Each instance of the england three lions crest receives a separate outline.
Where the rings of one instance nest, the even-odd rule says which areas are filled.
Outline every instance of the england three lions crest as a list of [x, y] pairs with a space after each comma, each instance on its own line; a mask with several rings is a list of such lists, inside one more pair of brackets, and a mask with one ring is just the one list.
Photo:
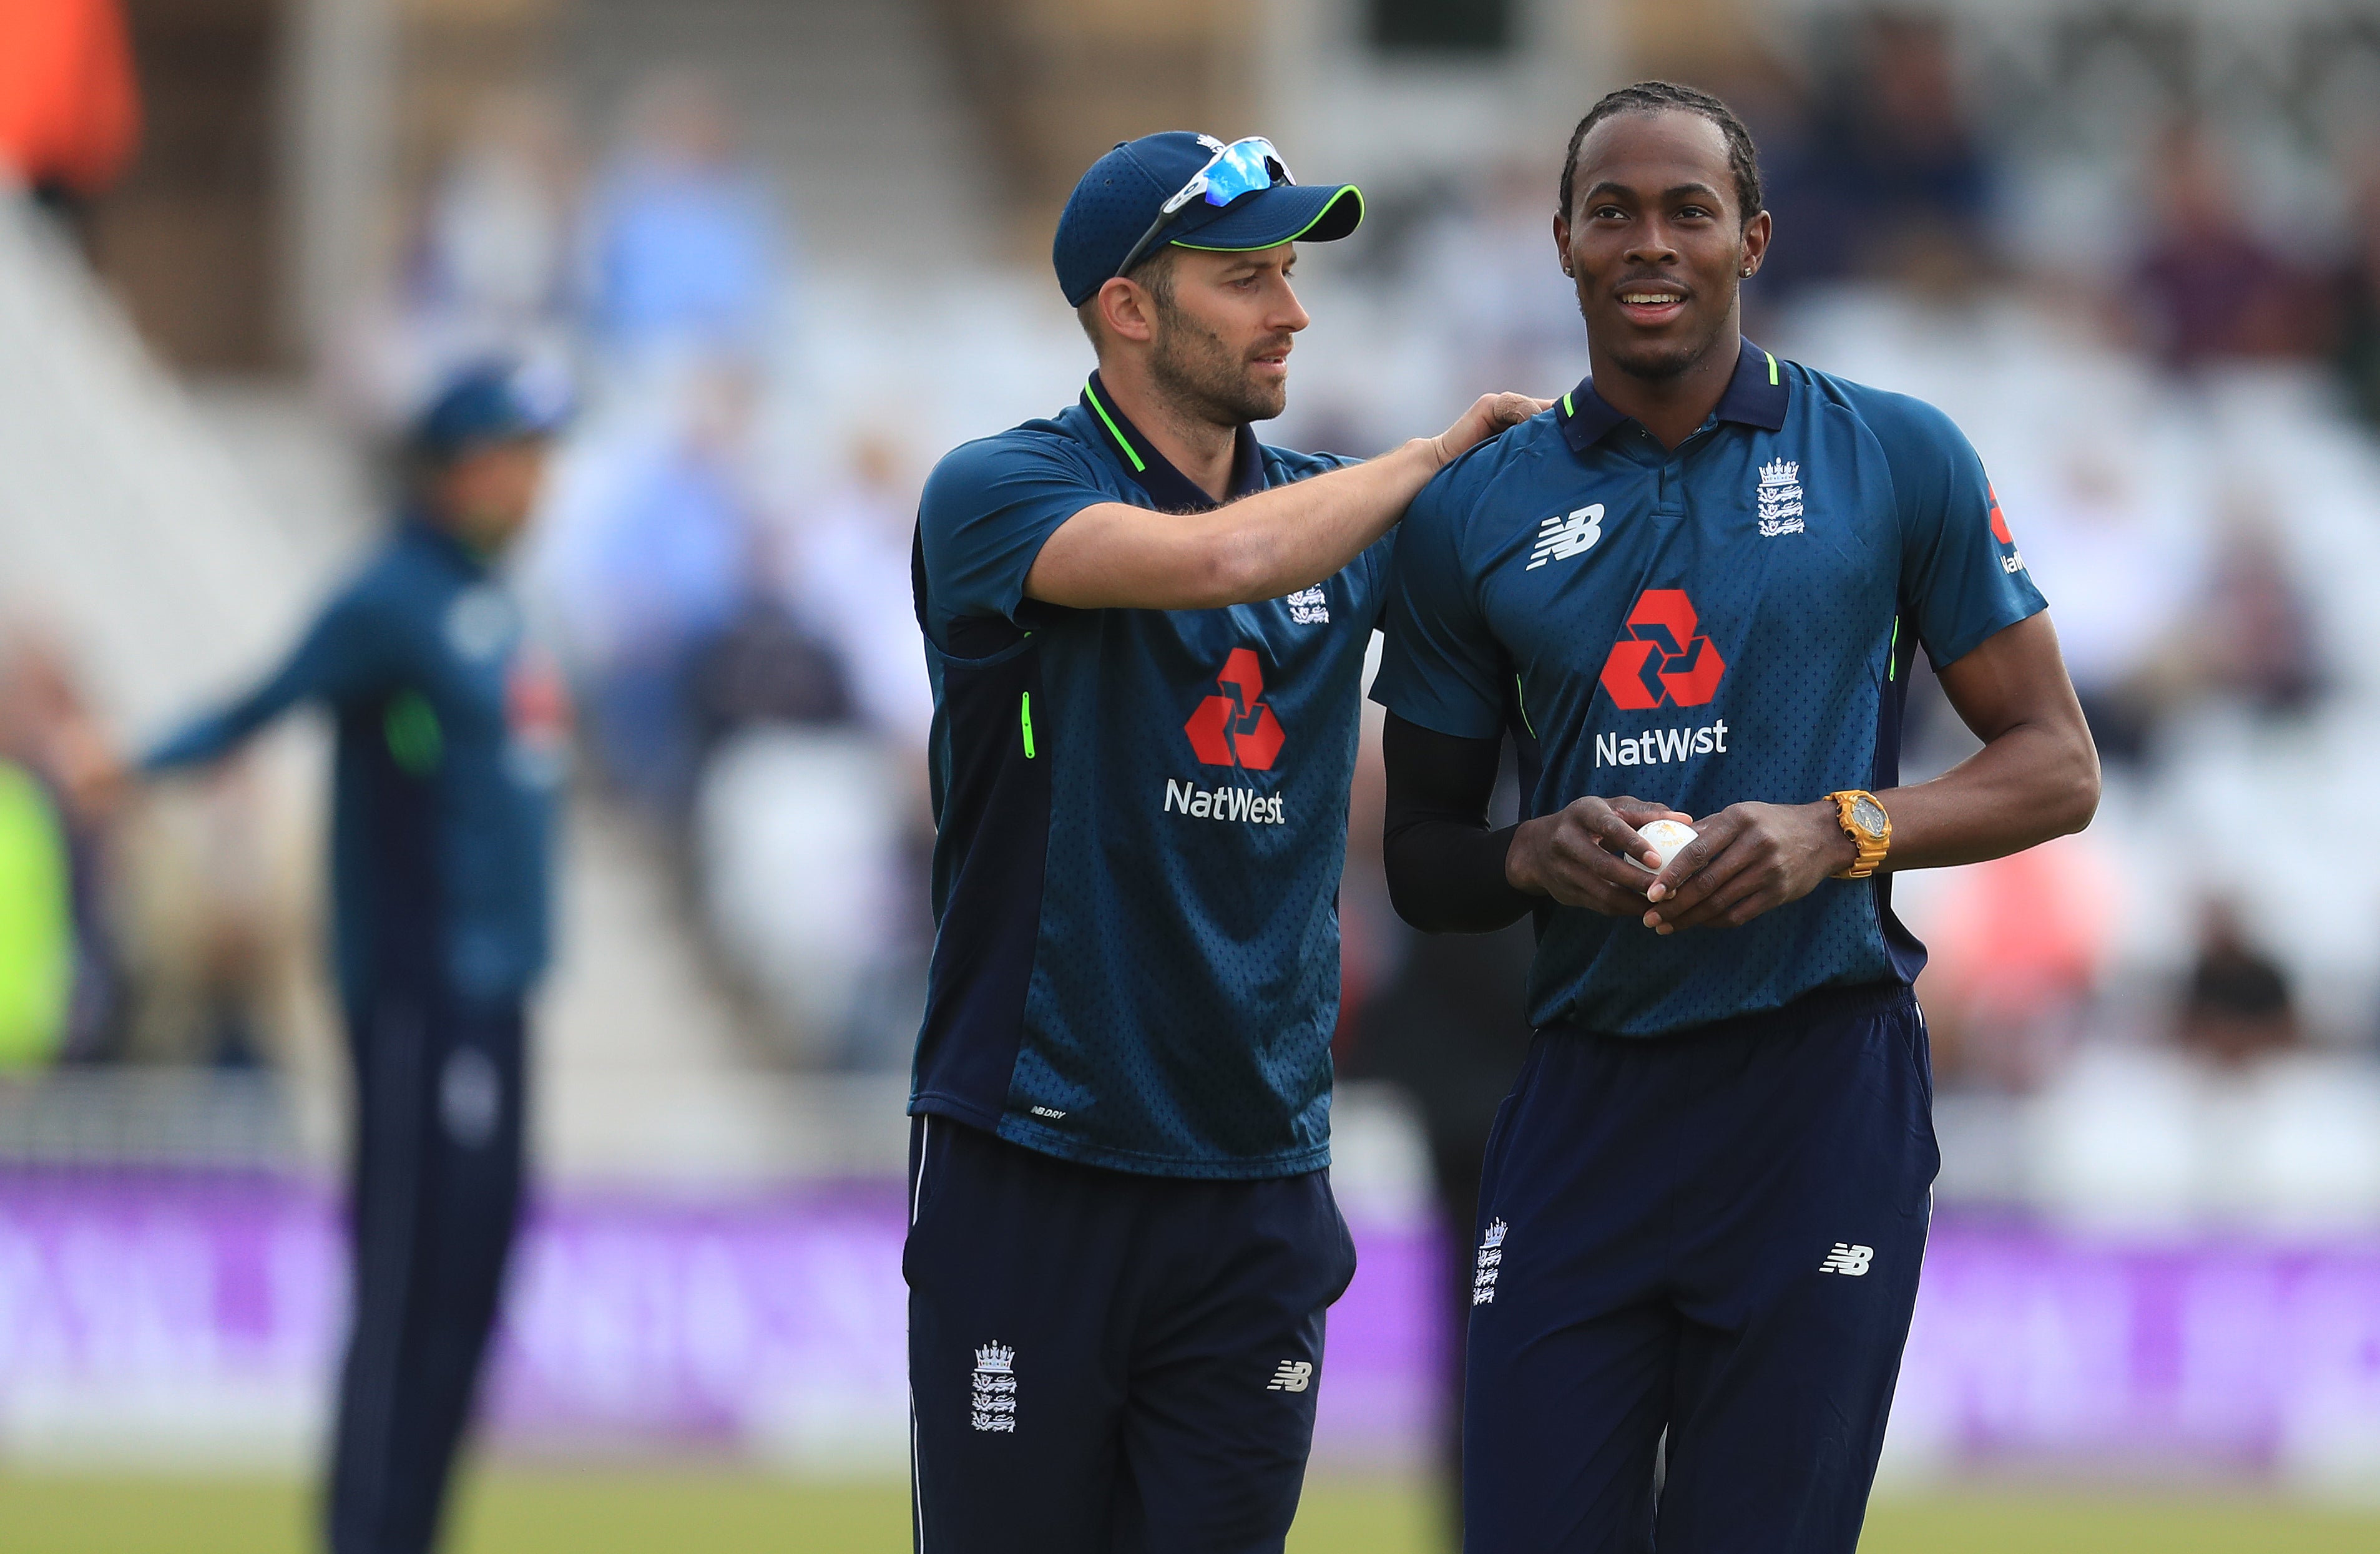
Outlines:
[[1800, 482], [1798, 462], [1780, 459], [1762, 466], [1755, 494], [1759, 535], [1772, 538], [1805, 530], [1803, 487]]
[[977, 1363], [971, 1378], [971, 1427], [978, 1431], [1014, 1434], [1017, 1384], [1014, 1370], [1014, 1350], [996, 1341], [975, 1351]]

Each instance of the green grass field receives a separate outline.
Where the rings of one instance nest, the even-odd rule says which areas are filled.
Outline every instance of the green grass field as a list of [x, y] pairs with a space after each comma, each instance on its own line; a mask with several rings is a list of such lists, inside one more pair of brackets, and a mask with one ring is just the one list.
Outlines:
[[[747, 1475], [638, 1471], [565, 1474], [502, 1469], [473, 1481], [448, 1554], [673, 1554], [679, 1550], [783, 1550], [796, 1554], [895, 1554], [907, 1548], [905, 1492], [897, 1485], [826, 1486]], [[2329, 1512], [2260, 1499], [2167, 1496], [2124, 1499], [2069, 1496], [1998, 1494], [1879, 1501], [1862, 1554], [2349, 1554], [2380, 1549], [2380, 1516]], [[307, 1491], [289, 1483], [231, 1480], [0, 1475], [0, 1547], [12, 1554], [301, 1554], [309, 1549]], [[1313, 1485], [1289, 1548], [1294, 1554], [1437, 1554], [1436, 1520], [1428, 1497], [1406, 1486], [1340, 1479]]]
[[[898, 1485], [820, 1485], [722, 1473], [540, 1473], [503, 1467], [468, 1484], [450, 1554], [650, 1554], [666, 1549], [786, 1549], [803, 1554], [894, 1554], [906, 1548], [906, 1492]], [[2165, 1497], [2136, 1500], [2013, 1493], [1876, 1501], [1863, 1554], [2368, 1554], [2380, 1548], [2380, 1512], [2365, 1516], [2240, 1497]], [[14, 1554], [300, 1554], [309, 1548], [307, 1492], [298, 1484], [248, 1480], [0, 1475], [0, 1548]], [[1438, 1554], [1433, 1507], [1422, 1491], [1384, 1480], [1322, 1480], [1311, 1488], [1289, 1546], [1293, 1554]]]

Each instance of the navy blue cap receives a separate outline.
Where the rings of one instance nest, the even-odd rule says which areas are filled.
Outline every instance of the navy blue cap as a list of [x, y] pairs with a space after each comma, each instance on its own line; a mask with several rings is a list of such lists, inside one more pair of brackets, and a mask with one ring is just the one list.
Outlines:
[[[1058, 222], [1051, 257], [1068, 305], [1080, 307], [1111, 277], [1170, 199], [1202, 170], [1224, 143], [1193, 132], [1171, 130], [1120, 143], [1089, 168], [1076, 185]], [[1364, 218], [1364, 198], [1354, 185], [1278, 186], [1241, 195], [1220, 209], [1194, 198], [1162, 236], [1160, 244], [1230, 251], [1257, 250], [1294, 240], [1329, 241], [1350, 236]]]
[[448, 462], [475, 448], [499, 443], [552, 436], [567, 420], [570, 395], [560, 375], [506, 361], [491, 361], [467, 369], [449, 381], [417, 419], [407, 442], [417, 455], [434, 462]]

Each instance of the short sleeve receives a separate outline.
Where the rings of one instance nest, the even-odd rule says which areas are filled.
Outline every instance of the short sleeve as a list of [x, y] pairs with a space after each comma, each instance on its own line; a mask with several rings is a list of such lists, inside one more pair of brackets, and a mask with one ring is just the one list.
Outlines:
[[926, 482], [919, 507], [919, 537], [927, 590], [936, 620], [973, 615], [996, 616], [1014, 623], [1025, 598], [1026, 581], [1041, 548], [1057, 528], [1086, 507], [1120, 499], [1096, 483], [1087, 469], [1042, 439], [1011, 434], [966, 443], [943, 458]]
[[1456, 465], [1434, 479], [1413, 503], [1399, 530], [1388, 577], [1382, 666], [1371, 690], [1371, 698], [1405, 721], [1455, 737], [1489, 738], [1501, 733], [1504, 704], [1504, 657], [1478, 610], [1471, 578], [1461, 562], [1456, 542], [1464, 498], [1450, 479], [1462, 466]]
[[2045, 599], [2034, 585], [1973, 446], [1948, 416], [1927, 404], [1900, 395], [1878, 394], [1862, 410], [1884, 447], [1896, 494], [1902, 541], [1900, 603], [1937, 669], [1960, 659], [1995, 634], [2047, 608]]

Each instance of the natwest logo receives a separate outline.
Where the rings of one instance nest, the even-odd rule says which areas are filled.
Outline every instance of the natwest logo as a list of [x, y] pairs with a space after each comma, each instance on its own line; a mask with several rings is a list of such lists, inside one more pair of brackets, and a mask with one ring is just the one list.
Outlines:
[[1640, 595], [1627, 619], [1628, 635], [1614, 645], [1600, 674], [1600, 682], [1619, 708], [1636, 711], [1666, 706], [1694, 707], [1712, 701], [1726, 667], [1711, 638], [1696, 634], [1697, 613], [1682, 589], [1647, 589]]
[[1264, 686], [1257, 652], [1249, 648], [1233, 649], [1216, 678], [1220, 693], [1202, 699], [1184, 728], [1201, 763], [1256, 771], [1270, 771], [1285, 740], [1284, 731], [1269, 707], [1262, 699]]

